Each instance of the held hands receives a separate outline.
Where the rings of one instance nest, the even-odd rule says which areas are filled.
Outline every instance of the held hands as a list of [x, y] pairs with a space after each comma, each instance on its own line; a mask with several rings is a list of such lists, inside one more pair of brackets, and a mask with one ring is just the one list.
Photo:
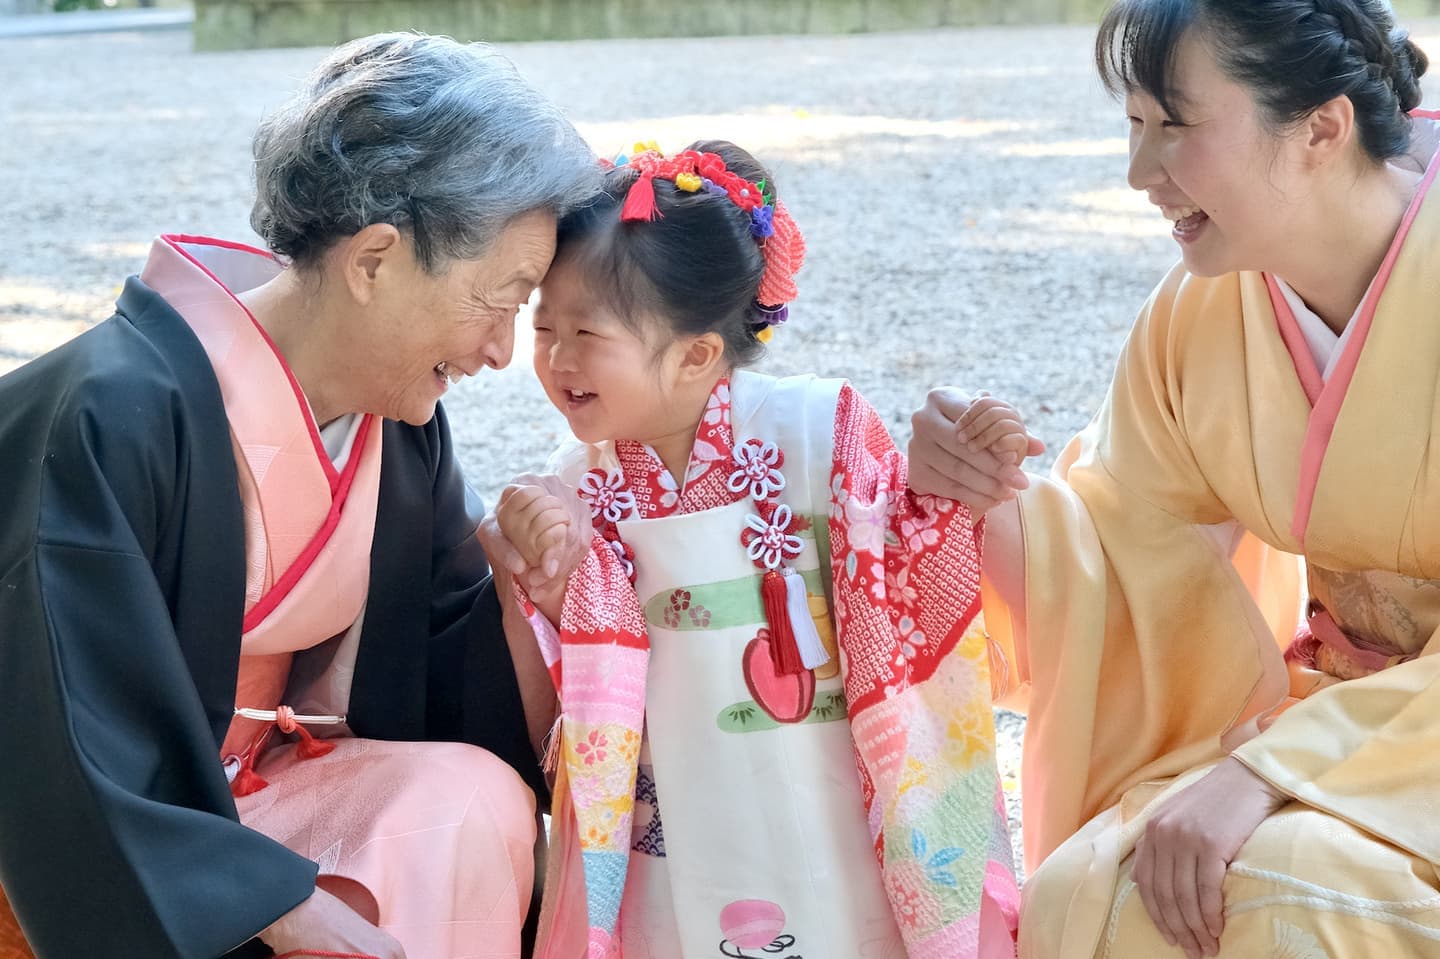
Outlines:
[[318, 887], [313, 894], [259, 934], [259, 938], [278, 956], [289, 954], [308, 955], [307, 950], [318, 950], [325, 953], [372, 956], [376, 959], [406, 959], [404, 950], [400, 943], [349, 907], [346, 902]]
[[1027, 488], [1030, 483], [1018, 466], [1027, 457], [1043, 453], [1044, 443], [1029, 434], [1019, 413], [1012, 406], [981, 391], [972, 397], [953, 387], [933, 389], [927, 397], [926, 405], [912, 416], [913, 435], [909, 448], [909, 486], [918, 493], [938, 495], [965, 503], [977, 517], [1001, 503], [1013, 498], [1016, 491]]
[[517, 576], [538, 576], [549, 580], [557, 575], [571, 523], [571, 518], [563, 501], [539, 485], [510, 485], [505, 488], [496, 506], [495, 515], [501, 532], [523, 561], [523, 565], [507, 563], [507, 567]]
[[532, 600], [552, 621], [557, 621], [567, 578], [578, 565], [589, 545], [591, 526], [586, 507], [576, 494], [553, 476], [537, 476], [528, 474], [520, 477], [503, 491], [494, 511], [482, 524], [479, 535], [493, 564], [505, 569], [526, 589]]
[[1149, 822], [1137, 846], [1131, 875], [1149, 915], [1168, 944], [1181, 946], [1189, 959], [1217, 955], [1224, 925], [1222, 885], [1228, 866], [1261, 822], [1289, 800], [1235, 758], [1227, 758], [1196, 782], [1169, 798]]

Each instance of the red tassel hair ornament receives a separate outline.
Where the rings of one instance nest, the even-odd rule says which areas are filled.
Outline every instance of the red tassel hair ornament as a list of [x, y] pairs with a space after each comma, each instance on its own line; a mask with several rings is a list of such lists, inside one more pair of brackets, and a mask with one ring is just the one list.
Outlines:
[[619, 219], [625, 222], [649, 222], [661, 217], [656, 205], [654, 186], [654, 173], [646, 171], [642, 173], [628, 191]]

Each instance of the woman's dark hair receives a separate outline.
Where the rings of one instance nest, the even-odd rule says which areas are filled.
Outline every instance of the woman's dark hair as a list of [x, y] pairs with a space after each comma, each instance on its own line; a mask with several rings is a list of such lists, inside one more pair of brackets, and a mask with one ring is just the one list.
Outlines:
[[1175, 51], [1183, 35], [1193, 27], [1209, 46], [1226, 75], [1249, 90], [1272, 129], [1285, 129], [1336, 96], [1348, 96], [1353, 103], [1360, 144], [1376, 163], [1406, 152], [1411, 138], [1409, 113], [1422, 100], [1418, 81], [1428, 66], [1428, 58], [1395, 23], [1389, 4], [1381, 0], [1120, 0], [1106, 13], [1096, 41], [1095, 60], [1102, 82], [1113, 96], [1139, 90], [1151, 95], [1172, 118], [1184, 118], [1183, 104], [1175, 102], [1172, 78]]
[[[751, 313], [764, 268], [763, 252], [751, 233], [750, 215], [721, 194], [681, 191], [671, 181], [654, 178], [657, 220], [630, 223], [620, 220], [620, 210], [639, 173], [623, 165], [607, 174], [600, 199], [561, 218], [555, 260], [576, 262], [588, 278], [590, 292], [635, 330], [641, 331], [644, 315], [664, 317], [677, 337], [715, 332], [723, 338], [726, 358], [736, 367], [752, 363], [764, 350], [756, 338]], [[699, 141], [684, 149], [720, 155], [729, 170], [754, 184], [764, 180], [764, 194], [773, 201], [776, 187], [765, 168], [745, 150], [727, 141]]]

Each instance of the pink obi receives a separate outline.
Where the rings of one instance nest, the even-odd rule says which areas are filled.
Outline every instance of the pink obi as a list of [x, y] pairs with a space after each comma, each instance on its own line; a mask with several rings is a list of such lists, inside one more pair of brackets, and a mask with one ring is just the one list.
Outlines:
[[1412, 660], [1417, 654], [1403, 654], [1388, 646], [1348, 635], [1321, 605], [1312, 602], [1310, 615], [1305, 623], [1300, 626], [1294, 639], [1285, 652], [1287, 662], [1322, 672], [1341, 680], [1360, 678], [1394, 665]]

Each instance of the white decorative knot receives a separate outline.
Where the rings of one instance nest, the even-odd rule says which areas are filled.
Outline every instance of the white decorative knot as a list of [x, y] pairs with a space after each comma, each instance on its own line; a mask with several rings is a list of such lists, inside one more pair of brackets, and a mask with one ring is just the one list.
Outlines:
[[577, 491], [578, 496], [589, 505], [592, 518], [601, 518], [612, 523], [617, 523], [633, 514], [638, 507], [633, 493], [625, 488], [623, 476], [618, 469], [607, 472], [594, 468], [581, 477]]
[[750, 496], [757, 501], [763, 501], [783, 490], [786, 484], [785, 478], [778, 468], [782, 460], [781, 453], [776, 444], [752, 439], [734, 448], [732, 455], [738, 468], [728, 478], [727, 487], [736, 494], [749, 487]]
[[635, 574], [633, 562], [627, 555], [625, 544], [618, 540], [607, 540], [605, 541], [617, 558], [626, 576], [633, 582], [635, 578]]
[[796, 558], [804, 548], [800, 537], [788, 533], [792, 520], [792, 513], [789, 505], [781, 504], [776, 508], [769, 522], [757, 514], [749, 514], [746, 519], [747, 528], [757, 534], [747, 544], [747, 554], [752, 561], [763, 563], [767, 569], [774, 570], [780, 567], [784, 560]]

